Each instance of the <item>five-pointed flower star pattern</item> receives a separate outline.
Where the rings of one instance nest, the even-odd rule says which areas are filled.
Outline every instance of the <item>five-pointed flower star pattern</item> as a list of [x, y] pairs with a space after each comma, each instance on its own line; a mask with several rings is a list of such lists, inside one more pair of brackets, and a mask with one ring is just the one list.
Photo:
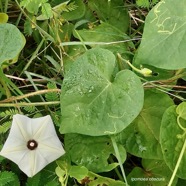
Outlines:
[[11, 160], [16, 163], [19, 167], [27, 176], [32, 177], [42, 169], [48, 164], [55, 160], [64, 154], [65, 152], [59, 139], [57, 136], [51, 117], [48, 115], [43, 117], [31, 119], [23, 115], [17, 114], [13, 116], [13, 120], [9, 135], [0, 153], [3, 156]]

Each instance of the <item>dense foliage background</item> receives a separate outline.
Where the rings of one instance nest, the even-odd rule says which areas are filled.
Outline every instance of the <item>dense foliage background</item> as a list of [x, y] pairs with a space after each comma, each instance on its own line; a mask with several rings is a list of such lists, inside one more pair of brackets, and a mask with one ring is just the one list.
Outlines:
[[6, 158], [0, 157], [0, 185], [55, 186], [61, 185], [66, 186], [84, 185], [91, 186], [123, 186], [127, 185], [136, 186], [146, 185], [157, 186], [174, 185], [181, 186], [186, 184], [186, 151], [186, 106], [185, 101], [186, 57], [185, 48], [186, 34], [185, 13], [186, 1], [162, 0], [67, 0], [0, 0], [0, 145], [1, 149], [7, 138], [13, 117], [17, 113], [26, 115], [32, 118], [51, 115], [58, 135], [66, 151], [65, 155], [50, 164], [33, 177], [29, 178], [19, 170], [18, 166]]

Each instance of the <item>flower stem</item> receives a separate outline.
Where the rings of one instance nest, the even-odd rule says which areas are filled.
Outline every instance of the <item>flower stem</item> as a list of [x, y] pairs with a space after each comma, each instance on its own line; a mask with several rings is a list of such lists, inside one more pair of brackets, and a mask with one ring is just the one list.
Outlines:
[[123, 58], [121, 56], [118, 52], [117, 54], [118, 58], [123, 61], [127, 63], [132, 69], [145, 77], [153, 76], [152, 75], [152, 71], [150, 69], [146, 68], [139, 69], [132, 65], [129, 61], [130, 60], [126, 60]]

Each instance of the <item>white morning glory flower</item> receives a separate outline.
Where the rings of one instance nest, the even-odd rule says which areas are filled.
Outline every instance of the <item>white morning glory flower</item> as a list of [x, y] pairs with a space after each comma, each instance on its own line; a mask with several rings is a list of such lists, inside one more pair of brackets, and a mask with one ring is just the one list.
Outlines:
[[17, 114], [13, 116], [13, 120], [9, 135], [0, 153], [3, 156], [11, 160], [16, 163], [19, 167], [27, 176], [32, 177], [42, 169], [48, 164], [55, 160], [64, 154], [65, 152], [59, 139], [57, 136], [51, 117], [48, 115], [43, 117], [31, 119], [23, 115]]

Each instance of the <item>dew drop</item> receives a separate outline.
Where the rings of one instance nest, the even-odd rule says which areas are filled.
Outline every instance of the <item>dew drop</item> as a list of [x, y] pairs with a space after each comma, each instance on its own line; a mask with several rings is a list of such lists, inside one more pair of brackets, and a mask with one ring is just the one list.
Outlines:
[[88, 92], [90, 93], [94, 90], [94, 86], [90, 86]]

